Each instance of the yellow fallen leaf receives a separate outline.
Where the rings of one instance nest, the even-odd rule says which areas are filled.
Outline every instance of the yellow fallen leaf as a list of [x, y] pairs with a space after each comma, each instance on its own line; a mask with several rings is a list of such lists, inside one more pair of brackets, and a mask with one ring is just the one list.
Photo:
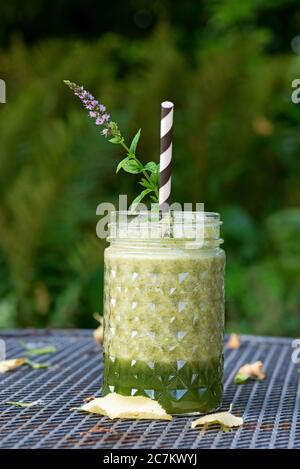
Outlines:
[[259, 361], [258, 361], [251, 364], [246, 364], [240, 368], [238, 372], [235, 377], [235, 380], [236, 384], [241, 384], [248, 380], [249, 379], [253, 378], [254, 379], [263, 380], [266, 376], [265, 372], [263, 370], [263, 362]]
[[236, 349], [240, 348], [241, 343], [239, 335], [235, 333], [231, 333], [227, 344], [227, 348], [230, 349]]
[[27, 359], [25, 358], [15, 358], [17, 359], [12, 359], [1, 361], [0, 362], [0, 373], [5, 373], [5, 372], [13, 370], [20, 366], [24, 365], [27, 361]]
[[94, 317], [99, 323], [99, 326], [93, 331], [93, 335], [96, 342], [100, 344], [104, 343], [103, 342], [104, 335], [103, 318], [104, 317], [100, 316], [97, 312], [96, 314], [95, 312]]
[[172, 420], [172, 416], [167, 414], [166, 412], [158, 402], [147, 397], [139, 396], [123, 396], [116, 393], [111, 393], [102, 398], [97, 398], [83, 405], [80, 409], [88, 412], [106, 416], [112, 419], [118, 418], [139, 419], [149, 419]]
[[197, 426], [201, 425], [208, 426], [217, 424], [221, 425], [222, 429], [225, 431], [233, 427], [237, 427], [243, 425], [243, 418], [235, 416], [231, 413], [231, 407], [230, 410], [207, 415], [200, 418], [193, 422], [192, 421], [191, 428], [193, 429]]

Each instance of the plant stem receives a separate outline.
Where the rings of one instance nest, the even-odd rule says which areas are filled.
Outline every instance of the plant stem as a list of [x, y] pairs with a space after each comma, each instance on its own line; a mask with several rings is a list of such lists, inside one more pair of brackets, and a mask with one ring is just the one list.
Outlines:
[[[156, 187], [152, 182], [147, 172], [143, 170], [142, 173], [147, 180], [151, 185], [153, 188], [158, 202], [158, 191]], [[140, 162], [134, 153], [130, 153], [130, 151], [128, 147], [125, 143], [123, 139], [122, 139], [120, 143], [127, 152], [127, 153], [132, 155], [132, 156], [137, 162], [141, 164]]]

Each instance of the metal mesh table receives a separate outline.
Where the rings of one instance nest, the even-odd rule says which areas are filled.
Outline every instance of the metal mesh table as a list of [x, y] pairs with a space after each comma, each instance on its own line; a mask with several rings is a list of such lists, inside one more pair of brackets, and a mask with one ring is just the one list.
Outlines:
[[[235, 415], [244, 415], [244, 426], [226, 433], [216, 427], [209, 430], [190, 429], [191, 421], [196, 417], [174, 417], [171, 422], [157, 421], [116, 420], [112, 421], [104, 417], [87, 414], [71, 409], [80, 406], [86, 397], [99, 394], [102, 368], [100, 349], [94, 343], [91, 331], [81, 330], [71, 331], [15, 331], [0, 333], [0, 337], [6, 341], [8, 359], [25, 355], [19, 340], [55, 345], [58, 352], [45, 356], [37, 357], [36, 361], [51, 363], [52, 368], [35, 370], [25, 367], [0, 375], [0, 448], [133, 448], [162, 449], [225, 448], [300, 448], [300, 376], [296, 365], [291, 362], [292, 347], [290, 339], [243, 336], [241, 349], [236, 350], [225, 350], [225, 389], [222, 410], [227, 410], [232, 402]], [[260, 359], [264, 362], [268, 378], [262, 382], [251, 382], [238, 386], [234, 382], [234, 375], [241, 365]], [[38, 405], [28, 408], [22, 408], [4, 404], [8, 401], [32, 402], [40, 399]]]

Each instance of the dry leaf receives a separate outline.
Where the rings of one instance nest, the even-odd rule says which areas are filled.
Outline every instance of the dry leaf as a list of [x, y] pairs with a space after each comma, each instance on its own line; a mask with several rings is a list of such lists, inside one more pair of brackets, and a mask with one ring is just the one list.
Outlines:
[[231, 406], [229, 411], [221, 412], [207, 415], [200, 418], [193, 422], [192, 421], [191, 427], [193, 430], [196, 426], [203, 425], [206, 427], [217, 424], [221, 425], [222, 429], [225, 431], [233, 427], [237, 427], [243, 425], [243, 418], [235, 416], [231, 413]]
[[104, 334], [103, 321], [103, 317], [101, 316], [97, 313], [96, 314], [95, 312], [94, 317], [99, 323], [99, 326], [94, 330], [93, 334], [94, 338], [97, 343], [102, 344], [103, 342]]
[[48, 368], [51, 366], [48, 364], [36, 363], [26, 358], [16, 358], [18, 359], [13, 359], [2, 361], [0, 361], [0, 373], [5, 373], [5, 372], [13, 370], [23, 365], [27, 365], [34, 369], [41, 369]]
[[23, 365], [27, 362], [27, 359], [25, 358], [15, 358], [17, 359], [12, 359], [1, 361], [0, 362], [0, 373], [5, 373], [5, 372], [13, 370]]
[[85, 398], [84, 401], [86, 403], [91, 402], [93, 400], [97, 398], [94, 396], [89, 396]]
[[39, 363], [34, 362], [28, 359], [26, 360], [26, 364], [30, 366], [31, 368], [36, 369], [42, 369], [49, 368], [50, 366], [49, 364]]
[[27, 408], [37, 405], [41, 401], [30, 402], [32, 403], [21, 402], [13, 401], [9, 401], [4, 404], [11, 405], [13, 405], [18, 407]]
[[236, 384], [241, 384], [248, 380], [249, 379], [254, 379], [263, 380], [266, 376], [266, 375], [263, 370], [263, 362], [259, 361], [256, 362], [252, 364], [246, 364], [240, 368], [238, 372], [235, 377], [235, 380]]
[[241, 343], [239, 335], [235, 333], [231, 333], [227, 344], [227, 348], [230, 349], [236, 349], [240, 348]]
[[141, 419], [149, 419], [172, 420], [172, 416], [167, 414], [160, 404], [158, 402], [147, 397], [137, 396], [123, 396], [116, 393], [111, 393], [102, 398], [97, 398], [84, 405], [79, 409], [88, 412], [106, 416], [112, 419], [118, 418]]

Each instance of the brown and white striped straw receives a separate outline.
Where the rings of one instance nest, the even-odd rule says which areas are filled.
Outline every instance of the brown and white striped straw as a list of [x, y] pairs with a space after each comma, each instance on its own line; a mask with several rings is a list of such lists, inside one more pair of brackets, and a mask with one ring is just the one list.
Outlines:
[[160, 177], [159, 200], [159, 207], [162, 212], [167, 212], [170, 204], [171, 188], [171, 174], [172, 152], [173, 117], [174, 103], [167, 101], [161, 103], [161, 115], [160, 138]]

